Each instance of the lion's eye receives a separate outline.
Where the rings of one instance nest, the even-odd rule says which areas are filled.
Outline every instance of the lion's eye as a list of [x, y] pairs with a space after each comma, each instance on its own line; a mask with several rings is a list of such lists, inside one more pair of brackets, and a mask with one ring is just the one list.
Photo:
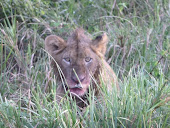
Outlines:
[[65, 58], [64, 57], [64, 61], [68, 63], [70, 63], [70, 61], [71, 61], [69, 57]]
[[91, 62], [92, 60], [92, 58], [88, 57], [86, 57], [85, 60], [87, 62]]

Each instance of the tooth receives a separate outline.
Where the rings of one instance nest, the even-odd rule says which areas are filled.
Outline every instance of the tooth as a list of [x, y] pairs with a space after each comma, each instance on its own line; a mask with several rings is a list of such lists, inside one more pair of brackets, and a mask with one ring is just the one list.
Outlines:
[[77, 84], [76, 87], [78, 88], [82, 88], [81, 84]]

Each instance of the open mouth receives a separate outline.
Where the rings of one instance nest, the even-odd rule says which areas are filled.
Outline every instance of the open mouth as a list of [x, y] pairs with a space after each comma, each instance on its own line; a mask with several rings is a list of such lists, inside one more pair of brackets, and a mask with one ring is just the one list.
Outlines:
[[82, 96], [86, 93], [86, 89], [82, 88], [83, 89], [77, 88], [69, 88], [71, 94], [75, 95]]
[[84, 87], [80, 84], [77, 84], [73, 87], [66, 87], [67, 90], [70, 90], [70, 93], [73, 95], [78, 96], [82, 96], [86, 93], [87, 89], [86, 88], [82, 88]]

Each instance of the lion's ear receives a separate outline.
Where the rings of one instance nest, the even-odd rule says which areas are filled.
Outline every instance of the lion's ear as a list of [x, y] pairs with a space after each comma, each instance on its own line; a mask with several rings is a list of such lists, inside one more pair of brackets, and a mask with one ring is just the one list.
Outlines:
[[103, 35], [99, 36], [96, 37], [92, 42], [93, 47], [99, 52], [103, 54], [104, 55], [106, 51], [106, 46], [108, 42], [108, 38], [106, 34], [104, 33]]
[[45, 49], [51, 54], [49, 55], [53, 55], [52, 56], [62, 51], [66, 46], [66, 42], [61, 38], [55, 35], [49, 35], [51, 36], [47, 36], [45, 40]]

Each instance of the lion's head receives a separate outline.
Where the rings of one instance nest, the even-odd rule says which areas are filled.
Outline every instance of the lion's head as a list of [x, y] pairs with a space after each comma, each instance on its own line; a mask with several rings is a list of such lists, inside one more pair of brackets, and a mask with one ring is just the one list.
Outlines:
[[[66, 41], [59, 37], [55, 35], [51, 35], [45, 38], [45, 48], [57, 63], [60, 67], [64, 75], [66, 80], [65, 83], [66, 89], [69, 89], [72, 94], [75, 94], [79, 96], [83, 96], [87, 92], [90, 85], [91, 80], [91, 76], [95, 76], [95, 75], [97, 71], [99, 75], [100, 61], [99, 63], [100, 59], [104, 56], [106, 49], [106, 45], [108, 41], [107, 35], [105, 34], [101, 36], [96, 37], [93, 41], [87, 36], [84, 34], [84, 30], [80, 29], [76, 29]], [[54, 61], [52, 61], [53, 63], [54, 70], [56, 70], [55, 73], [59, 72], [56, 68], [56, 65]]]

